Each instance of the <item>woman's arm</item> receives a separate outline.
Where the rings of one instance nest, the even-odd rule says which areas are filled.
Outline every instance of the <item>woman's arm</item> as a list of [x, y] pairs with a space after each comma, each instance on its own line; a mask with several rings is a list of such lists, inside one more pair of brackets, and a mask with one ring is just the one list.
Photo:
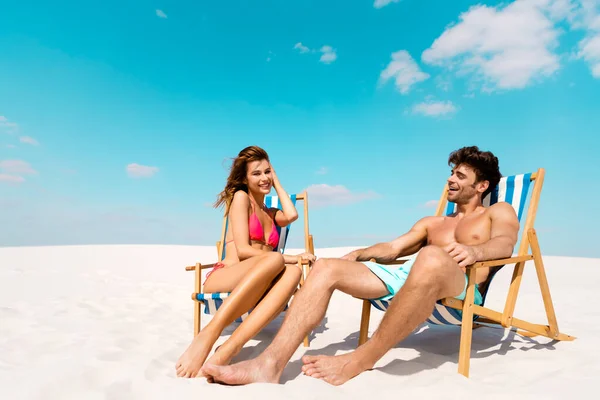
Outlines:
[[302, 254], [294, 255], [289, 255], [283, 254], [285, 264], [297, 264], [300, 259], [304, 259], [310, 261], [311, 263], [315, 261], [316, 261], [316, 256], [310, 253], [300, 253]]
[[273, 186], [275, 189], [279, 198], [279, 200], [282, 206], [282, 212], [277, 212], [278, 210], [274, 208], [273, 213], [274, 213], [273, 217], [275, 221], [278, 226], [283, 227], [288, 225], [298, 219], [298, 214], [296, 209], [289, 196], [283, 188], [279, 181], [279, 180], [271, 164], [271, 171], [273, 179]]
[[250, 243], [249, 234], [249, 225], [248, 227], [250, 201], [247, 193], [239, 189], [234, 195], [229, 212], [229, 218], [233, 239], [236, 247], [238, 258], [242, 261], [249, 258], [263, 254], [264, 254], [264, 251], [259, 249], [253, 248]]

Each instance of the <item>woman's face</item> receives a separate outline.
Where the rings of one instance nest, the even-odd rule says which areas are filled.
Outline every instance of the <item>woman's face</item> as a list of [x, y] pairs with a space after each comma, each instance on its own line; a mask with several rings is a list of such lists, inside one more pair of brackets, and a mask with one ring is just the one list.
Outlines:
[[247, 164], [247, 174], [246, 178], [249, 191], [266, 195], [266, 194], [270, 193], [272, 186], [272, 176], [270, 164], [267, 160], [261, 160], [259, 161], [252, 161]]

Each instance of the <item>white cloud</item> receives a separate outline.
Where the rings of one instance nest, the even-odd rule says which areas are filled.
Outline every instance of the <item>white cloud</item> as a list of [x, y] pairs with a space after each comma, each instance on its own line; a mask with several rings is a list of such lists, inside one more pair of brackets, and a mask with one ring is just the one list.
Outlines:
[[365, 192], [353, 192], [344, 186], [340, 185], [314, 184], [305, 189], [309, 195], [311, 206], [318, 207], [323, 207], [335, 205], [342, 205], [349, 204], [380, 197], [377, 193], [371, 191]]
[[294, 49], [298, 49], [300, 53], [305, 53], [310, 52], [310, 49], [306, 46], [305, 46], [300, 42], [299, 42], [295, 44]]
[[329, 64], [333, 62], [337, 59], [337, 55], [335, 52], [332, 52], [328, 53], [324, 53], [320, 58], [320, 62], [327, 64]]
[[12, 144], [8, 144], [4, 146], [7, 148], [16, 148], [16, 146]]
[[475, 80], [482, 81], [484, 90], [509, 89], [518, 89], [550, 76], [559, 69], [559, 58], [555, 52], [560, 31], [551, 18], [562, 18], [568, 16], [568, 7], [564, 1], [542, 0], [517, 0], [504, 7], [495, 7], [480, 5], [474, 6], [459, 16], [459, 22], [447, 28], [422, 55], [423, 62], [452, 69], [457, 68], [458, 74], [473, 74]]
[[582, 0], [579, 5], [575, 10], [571, 10], [571, 16], [572, 24], [575, 29], [583, 29], [587, 35], [579, 42], [576, 57], [583, 60], [588, 63], [593, 77], [600, 79], [600, 0]]
[[374, 3], [374, 8], [382, 8], [392, 3], [397, 3], [401, 0], [375, 0]]
[[436, 86], [441, 90], [445, 92], [449, 91], [452, 87], [452, 81], [449, 77], [445, 77], [440, 75], [435, 78]]
[[389, 80], [393, 78], [397, 89], [401, 94], [407, 94], [410, 90], [412, 86], [429, 78], [429, 74], [422, 72], [417, 64], [411, 56], [406, 50], [395, 51], [391, 56], [392, 60], [380, 74], [380, 83], [384, 84]]
[[325, 167], [320, 167], [316, 172], [316, 174], [321, 175], [325, 175], [328, 171], [329, 170]]
[[429, 200], [423, 204], [423, 207], [428, 208], [436, 208], [438, 206], [439, 200]]
[[21, 137], [20, 138], [20, 142], [32, 145], [39, 145], [39, 142], [35, 139], [31, 137], [27, 136], [23, 136]]
[[165, 12], [159, 9], [156, 10], [156, 15], [160, 18], [166, 18], [164, 19], [168, 18]]
[[589, 36], [582, 40], [579, 45], [580, 50], [579, 51], [578, 56], [586, 61], [590, 66], [591, 71], [592, 75], [596, 78], [600, 78], [600, 32], [594, 36]]
[[17, 174], [32, 175], [37, 174], [37, 171], [33, 169], [30, 164], [22, 160], [2, 160], [0, 163], [0, 170], [6, 173], [13, 174]]
[[443, 102], [441, 101], [428, 101], [426, 102], [418, 103], [412, 107], [412, 112], [415, 114], [420, 114], [425, 116], [434, 117], [447, 115], [452, 114], [458, 111], [458, 108], [450, 101]]
[[135, 163], [132, 163], [126, 166], [126, 170], [129, 176], [133, 178], [142, 178], [151, 177], [158, 172], [159, 168], [152, 166], [146, 166]]
[[15, 175], [0, 173], [0, 182], [11, 183], [21, 183], [25, 181], [23, 177]]
[[6, 128], [9, 129], [9, 133], [11, 133], [18, 128], [18, 124], [14, 122], [9, 121], [8, 118], [5, 117], [0, 115], [0, 127]]
[[319, 50], [323, 53], [320, 58], [320, 62], [322, 62], [326, 64], [329, 64], [333, 62], [337, 59], [337, 55], [336, 50], [334, 50], [331, 46], [327, 45], [325, 45]]
[[294, 45], [294, 49], [298, 50], [301, 54], [308, 53], [315, 53], [319, 52], [323, 54], [320, 57], [319, 61], [326, 64], [329, 64], [333, 62], [337, 59], [337, 53], [335, 49], [331, 46], [327, 45], [323, 45], [320, 49], [311, 49], [299, 42]]

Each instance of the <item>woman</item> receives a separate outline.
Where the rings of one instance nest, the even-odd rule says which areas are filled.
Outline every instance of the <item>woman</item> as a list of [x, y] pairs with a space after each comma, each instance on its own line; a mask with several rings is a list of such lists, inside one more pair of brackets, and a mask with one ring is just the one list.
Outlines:
[[[225, 343], [221, 345], [209, 360], [211, 364], [226, 365], [240, 351], [245, 343], [253, 337], [282, 311], [297, 287], [302, 273], [297, 264], [301, 258], [313, 262], [316, 257], [308, 252], [298, 255], [284, 255], [272, 249], [278, 245], [279, 237], [275, 225], [283, 227], [295, 221], [299, 216], [288, 195], [282, 187], [270, 163], [267, 153], [259, 147], [251, 146], [242, 150], [234, 160], [225, 188], [219, 195], [215, 207], [225, 204], [229, 219], [229, 226], [225, 240], [226, 257], [210, 271], [204, 285], [204, 292], [231, 292], [209, 323], [195, 338], [176, 364], [177, 375], [181, 377], [196, 377], [223, 329], [251, 308], [256, 307]], [[264, 205], [264, 196], [271, 192], [271, 188], [275, 188], [283, 209], [269, 208]]]

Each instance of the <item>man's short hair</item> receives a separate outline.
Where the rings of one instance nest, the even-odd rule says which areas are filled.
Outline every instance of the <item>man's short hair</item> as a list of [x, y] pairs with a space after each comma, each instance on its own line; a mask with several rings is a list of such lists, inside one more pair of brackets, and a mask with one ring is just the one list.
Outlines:
[[454, 151], [450, 155], [448, 161], [448, 165], [454, 168], [462, 164], [466, 164], [472, 168], [476, 175], [476, 182], [487, 180], [489, 183], [488, 189], [484, 192], [482, 197], [484, 197], [493, 190], [498, 184], [502, 176], [499, 169], [498, 159], [491, 151], [482, 151], [476, 146], [467, 146]]

